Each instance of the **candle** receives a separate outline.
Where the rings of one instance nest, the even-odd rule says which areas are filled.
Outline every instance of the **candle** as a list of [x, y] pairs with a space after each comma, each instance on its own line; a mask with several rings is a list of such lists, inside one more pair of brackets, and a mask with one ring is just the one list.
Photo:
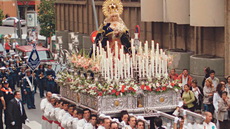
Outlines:
[[142, 42], [140, 42], [139, 51], [140, 55], [142, 55]]
[[95, 62], [95, 54], [96, 44], [93, 44], [93, 59]]
[[142, 57], [138, 56], [138, 60], [139, 72], [139, 78], [143, 77], [142, 76], [141, 69], [141, 58]]

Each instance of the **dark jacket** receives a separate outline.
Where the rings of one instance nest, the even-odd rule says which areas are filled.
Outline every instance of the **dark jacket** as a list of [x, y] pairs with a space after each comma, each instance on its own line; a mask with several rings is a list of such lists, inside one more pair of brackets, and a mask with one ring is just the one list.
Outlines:
[[24, 121], [27, 119], [27, 115], [26, 115], [24, 107], [22, 103], [21, 102], [22, 110], [22, 116], [21, 114], [20, 107], [16, 99], [14, 98], [10, 100], [7, 110], [9, 117], [8, 115], [10, 122], [11, 122], [15, 121], [15, 125], [21, 124], [26, 122]]

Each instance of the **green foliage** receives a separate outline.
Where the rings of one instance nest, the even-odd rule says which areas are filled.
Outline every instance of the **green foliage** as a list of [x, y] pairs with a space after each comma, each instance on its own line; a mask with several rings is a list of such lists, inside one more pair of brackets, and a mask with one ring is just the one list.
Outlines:
[[2, 21], [4, 17], [3, 10], [0, 9], [0, 25], [2, 25]]
[[38, 10], [38, 20], [40, 24], [41, 30], [40, 29], [40, 34], [46, 37], [50, 37], [54, 35], [55, 33], [55, 11], [54, 0], [41, 0], [40, 6], [38, 8], [39, 12]]

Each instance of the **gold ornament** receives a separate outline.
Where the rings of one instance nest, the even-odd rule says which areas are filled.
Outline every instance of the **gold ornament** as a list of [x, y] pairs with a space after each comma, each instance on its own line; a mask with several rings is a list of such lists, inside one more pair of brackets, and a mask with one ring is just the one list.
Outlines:
[[103, 13], [106, 17], [112, 14], [117, 14], [121, 15], [123, 11], [123, 6], [120, 0], [106, 0], [103, 4], [103, 5], [102, 9]]
[[120, 104], [118, 100], [115, 100], [114, 103], [115, 106], [119, 106]]
[[162, 102], [164, 102], [165, 98], [164, 97], [160, 97], [159, 101]]

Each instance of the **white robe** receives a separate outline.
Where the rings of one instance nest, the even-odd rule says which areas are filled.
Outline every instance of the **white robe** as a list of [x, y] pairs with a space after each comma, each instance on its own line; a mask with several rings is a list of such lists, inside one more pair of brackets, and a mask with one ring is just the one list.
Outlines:
[[71, 122], [71, 125], [72, 129], [77, 129], [77, 125], [79, 120], [78, 118], [73, 118]]
[[85, 119], [80, 119], [82, 120], [79, 120], [77, 125], [77, 129], [84, 129], [85, 124], [88, 123]]
[[[54, 112], [51, 112], [51, 116], [54, 121], [57, 121], [57, 117], [58, 113], [61, 109], [60, 108], [56, 108], [52, 111]], [[52, 129], [59, 129], [59, 125], [54, 122], [52, 124]]]
[[[40, 104], [40, 108], [43, 114], [42, 114], [44, 117], [44, 112], [46, 105], [50, 102], [48, 102], [47, 98], [43, 98], [45, 99], [42, 99]], [[46, 129], [46, 127], [48, 123], [48, 121], [42, 119], [41, 123], [42, 125], [42, 129]]]
[[[84, 127], [84, 129], [95, 129], [95, 127], [90, 123], [86, 123]], [[99, 129], [99, 128], [98, 127], [98, 129]]]
[[101, 124], [99, 127], [98, 125], [98, 129], [105, 129], [105, 126], [104, 128]]
[[61, 126], [66, 129], [68, 129], [67, 123], [71, 118], [72, 117], [67, 111], [62, 118], [61, 122]]
[[[54, 108], [52, 104], [50, 103], [49, 103], [45, 106], [44, 115], [47, 119], [51, 121], [52, 120], [50, 116], [51, 113]], [[48, 122], [46, 124], [46, 128], [44, 129], [52, 129], [52, 123]]]

